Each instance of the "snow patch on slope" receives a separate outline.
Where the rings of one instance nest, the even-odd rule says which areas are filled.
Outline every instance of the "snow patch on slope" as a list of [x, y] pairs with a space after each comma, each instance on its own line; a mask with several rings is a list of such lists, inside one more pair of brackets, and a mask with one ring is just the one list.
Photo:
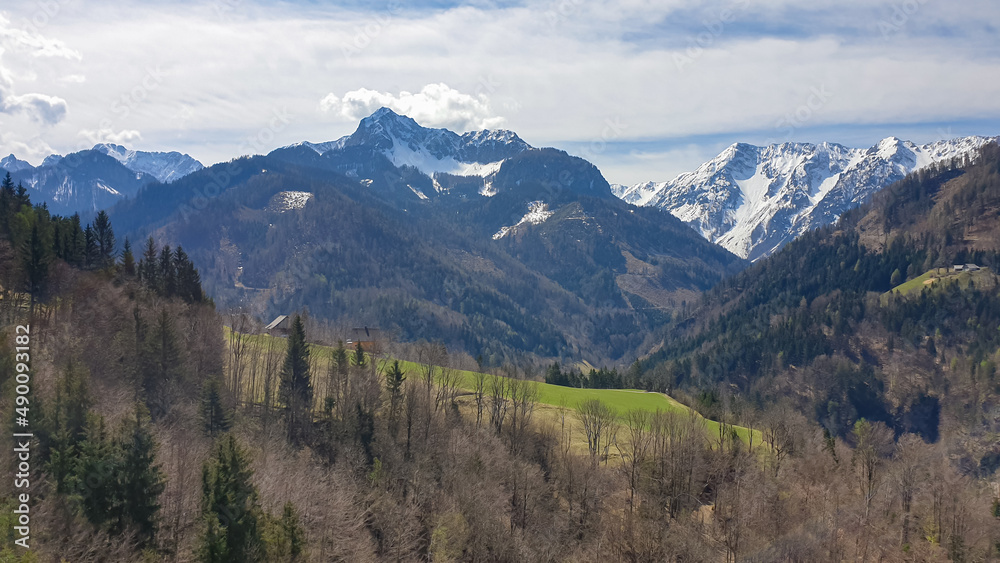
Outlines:
[[528, 204], [528, 211], [515, 225], [509, 226], [503, 226], [498, 232], [493, 235], [493, 240], [499, 240], [515, 230], [517, 226], [524, 224], [538, 224], [542, 223], [552, 216], [554, 212], [548, 210], [548, 205], [541, 201], [533, 201]]
[[309, 200], [315, 196], [311, 192], [297, 191], [283, 191], [274, 195], [270, 200], [267, 207], [268, 210], [282, 213], [297, 209], [301, 209], [305, 207]]

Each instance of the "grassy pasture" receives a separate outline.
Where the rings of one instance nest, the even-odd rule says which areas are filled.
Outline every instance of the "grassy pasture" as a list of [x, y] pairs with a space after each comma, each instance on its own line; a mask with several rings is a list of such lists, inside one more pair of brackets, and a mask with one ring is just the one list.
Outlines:
[[[637, 409], [649, 412], [667, 412], [688, 413], [691, 409], [667, 395], [631, 389], [586, 389], [566, 387], [533, 381], [529, 383], [537, 389], [537, 400], [547, 418], [553, 420], [561, 417], [560, 410], [571, 411], [587, 400], [598, 399], [620, 415]], [[322, 396], [325, 388], [324, 375], [332, 357], [334, 348], [311, 343], [310, 351], [313, 368], [313, 386], [318, 396]], [[458, 387], [467, 393], [475, 390], [477, 373], [465, 370], [455, 370], [459, 376]], [[271, 343], [283, 354], [285, 339], [264, 335], [253, 335], [250, 341], [253, 346], [266, 346]], [[416, 378], [427, 369], [427, 365], [400, 359], [400, 366], [408, 378]], [[718, 436], [721, 423], [703, 418], [709, 436]], [[751, 430], [737, 425], [734, 430], [745, 443], [749, 440]], [[483, 373], [488, 390], [492, 379], [500, 376]], [[760, 430], [754, 430], [754, 443], [761, 443]], [[227, 327], [226, 332], [227, 342], [232, 344], [232, 335]], [[379, 360], [379, 368], [392, 360]]]

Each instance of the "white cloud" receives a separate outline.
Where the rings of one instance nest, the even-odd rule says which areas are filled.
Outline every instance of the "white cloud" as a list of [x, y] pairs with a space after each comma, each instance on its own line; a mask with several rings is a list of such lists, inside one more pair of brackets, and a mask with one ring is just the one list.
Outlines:
[[367, 116], [381, 107], [386, 107], [412, 118], [423, 126], [442, 127], [462, 132], [477, 129], [493, 129], [503, 124], [507, 120], [493, 114], [487, 97], [483, 93], [475, 96], [463, 93], [443, 83], [426, 84], [417, 94], [403, 91], [397, 95], [363, 88], [347, 92], [341, 98], [331, 92], [320, 101], [321, 110], [355, 121]]
[[94, 130], [83, 130], [79, 131], [78, 136], [91, 145], [95, 145], [101, 143], [106, 143], [119, 144], [129, 146], [141, 140], [142, 136], [140, 132], [136, 130], [123, 130], [115, 131], [109, 128], [102, 128]]
[[67, 115], [68, 107], [66, 100], [56, 96], [34, 93], [20, 95], [4, 94], [0, 91], [0, 111], [7, 113], [21, 113], [26, 115], [34, 121], [50, 125], [60, 122]]
[[[49, 57], [77, 60], [82, 58], [79, 52], [70, 49], [61, 41], [46, 38], [36, 31], [14, 27], [5, 15], [0, 14], [0, 112], [7, 114], [19, 114], [27, 116], [32, 122], [48, 125], [53, 125], [62, 121], [68, 113], [68, 102], [60, 96], [36, 92], [21, 94], [15, 93], [15, 73], [11, 72], [3, 59], [8, 50], [14, 53], [27, 53], [32, 58]], [[29, 62], [22, 71], [16, 74], [19, 80], [36, 81], [37, 77]]]
[[82, 60], [81, 52], [70, 48], [62, 41], [45, 37], [32, 28], [30, 24], [25, 27], [14, 27], [10, 19], [0, 13], [0, 43], [14, 51], [25, 52], [37, 57], [52, 57], [76, 60]]
[[[262, 151], [303, 140], [327, 141], [352, 132], [360, 119], [384, 104], [424, 125], [461, 130], [491, 128], [502, 123], [536, 146], [599, 148], [604, 143], [659, 140], [703, 146], [747, 140], [747, 132], [784, 134], [777, 124], [795, 115], [795, 140], [827, 141], [817, 128], [872, 123], [873, 138], [897, 133], [900, 123], [953, 123], [1000, 118], [1000, 49], [984, 27], [1000, 13], [995, 2], [923, 3], [888, 39], [877, 29], [878, 20], [893, 17], [893, 2], [818, 0], [807, 9], [794, 0], [698, 2], [687, 0], [629, 0], [615, 5], [588, 0], [528, 0], [507, 9], [465, 5], [448, 9], [410, 7], [391, 13], [353, 3], [350, 11], [323, 3], [302, 4], [241, 0], [238, 10], [195, 9], [172, 0], [157, 4], [125, 0], [115, 4], [66, 2], [40, 32], [61, 41], [41, 41], [39, 30], [1, 36], [0, 45], [8, 54], [0, 63], [0, 98], [33, 92], [64, 100], [71, 110], [54, 127], [20, 113], [0, 116], [9, 139], [25, 141], [41, 136], [59, 151], [77, 150], [82, 130], [101, 140], [140, 130], [143, 150], [182, 150], [207, 163], [228, 160], [250, 147]], [[665, 179], [702, 153], [664, 155], [662, 159], [612, 152], [593, 154], [612, 181], [632, 180], [631, 168], [653, 179]], [[10, 21], [30, 22], [38, 6], [30, 2], [5, 6]], [[716, 27], [711, 19], [735, 4], [741, 20]], [[367, 40], [347, 59], [342, 50], [362, 33]], [[821, 106], [813, 103], [813, 88], [833, 94]], [[154, 88], [144, 87], [148, 68], [159, 68]], [[606, 135], [608, 121], [625, 124], [622, 134]], [[673, 55], [691, 56], [691, 63], [679, 69]], [[274, 114], [287, 112], [289, 120], [273, 128]], [[711, 35], [703, 47], [695, 41], [703, 32]], [[48, 115], [58, 117], [58, 103]]]

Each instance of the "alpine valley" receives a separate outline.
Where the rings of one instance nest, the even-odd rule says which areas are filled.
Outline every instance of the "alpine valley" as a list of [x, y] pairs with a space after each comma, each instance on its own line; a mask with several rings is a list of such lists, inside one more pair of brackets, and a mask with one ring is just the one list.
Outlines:
[[158, 241], [183, 246], [202, 273], [206, 291], [223, 307], [245, 306], [262, 318], [302, 309], [331, 322], [385, 327], [401, 340], [433, 339], [497, 362], [525, 351], [541, 356], [613, 362], [642, 355], [657, 344], [656, 328], [695, 302], [700, 293], [809, 230], [829, 224], [909, 172], [970, 154], [992, 139], [971, 137], [919, 146], [890, 137], [866, 150], [831, 144], [733, 145], [713, 160], [669, 182], [611, 186], [593, 164], [553, 148], [534, 148], [512, 131], [488, 130], [463, 133], [425, 127], [384, 107], [362, 120], [354, 133], [334, 141], [300, 143], [206, 168], [186, 154], [135, 151], [109, 143], [65, 156], [52, 155], [37, 168], [10, 155], [0, 163], [31, 195], [58, 213], [90, 215], [107, 207], [117, 229], [135, 241], [153, 234]]
[[201, 270], [206, 291], [223, 307], [245, 305], [263, 318], [302, 309], [329, 321], [382, 327], [401, 340], [434, 339], [495, 362], [527, 351], [545, 357], [575, 356], [601, 363], [636, 354], [652, 335], [650, 328], [724, 277], [742, 269], [746, 262], [702, 237], [668, 213], [658, 209], [635, 207], [613, 196], [609, 184], [594, 165], [555, 149], [533, 148], [510, 131], [482, 131], [463, 134], [422, 127], [409, 118], [383, 108], [362, 120], [354, 134], [328, 143], [301, 143], [204, 169], [168, 184], [152, 184], [109, 211], [117, 228], [135, 238], [154, 232], [155, 238], [182, 246]]

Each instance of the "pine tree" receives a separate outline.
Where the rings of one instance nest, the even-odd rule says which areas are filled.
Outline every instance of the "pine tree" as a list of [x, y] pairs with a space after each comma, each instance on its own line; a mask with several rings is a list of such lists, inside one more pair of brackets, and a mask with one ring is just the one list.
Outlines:
[[201, 404], [201, 414], [205, 431], [212, 437], [228, 431], [231, 425], [231, 412], [224, 403], [222, 387], [218, 376], [212, 376], [205, 381]]
[[260, 561], [263, 549], [260, 526], [262, 517], [257, 492], [251, 481], [252, 477], [248, 455], [231, 434], [227, 434], [218, 443], [214, 457], [203, 466], [202, 479], [202, 512], [206, 527], [199, 550], [201, 561], [230, 562], [253, 562]]
[[160, 509], [159, 498], [165, 487], [165, 476], [156, 461], [156, 445], [149, 427], [149, 419], [145, 407], [141, 404], [136, 407], [134, 419], [128, 424], [122, 448], [121, 496], [122, 501], [118, 515], [117, 531], [123, 531], [128, 527], [134, 527], [143, 545], [152, 545], [157, 529], [157, 515]]
[[279, 397], [287, 409], [289, 441], [293, 443], [299, 443], [304, 430], [311, 422], [311, 414], [313, 394], [310, 376], [309, 355], [309, 350], [301, 317], [296, 315], [293, 321], [288, 341], [286, 358], [282, 370], [279, 391]]

